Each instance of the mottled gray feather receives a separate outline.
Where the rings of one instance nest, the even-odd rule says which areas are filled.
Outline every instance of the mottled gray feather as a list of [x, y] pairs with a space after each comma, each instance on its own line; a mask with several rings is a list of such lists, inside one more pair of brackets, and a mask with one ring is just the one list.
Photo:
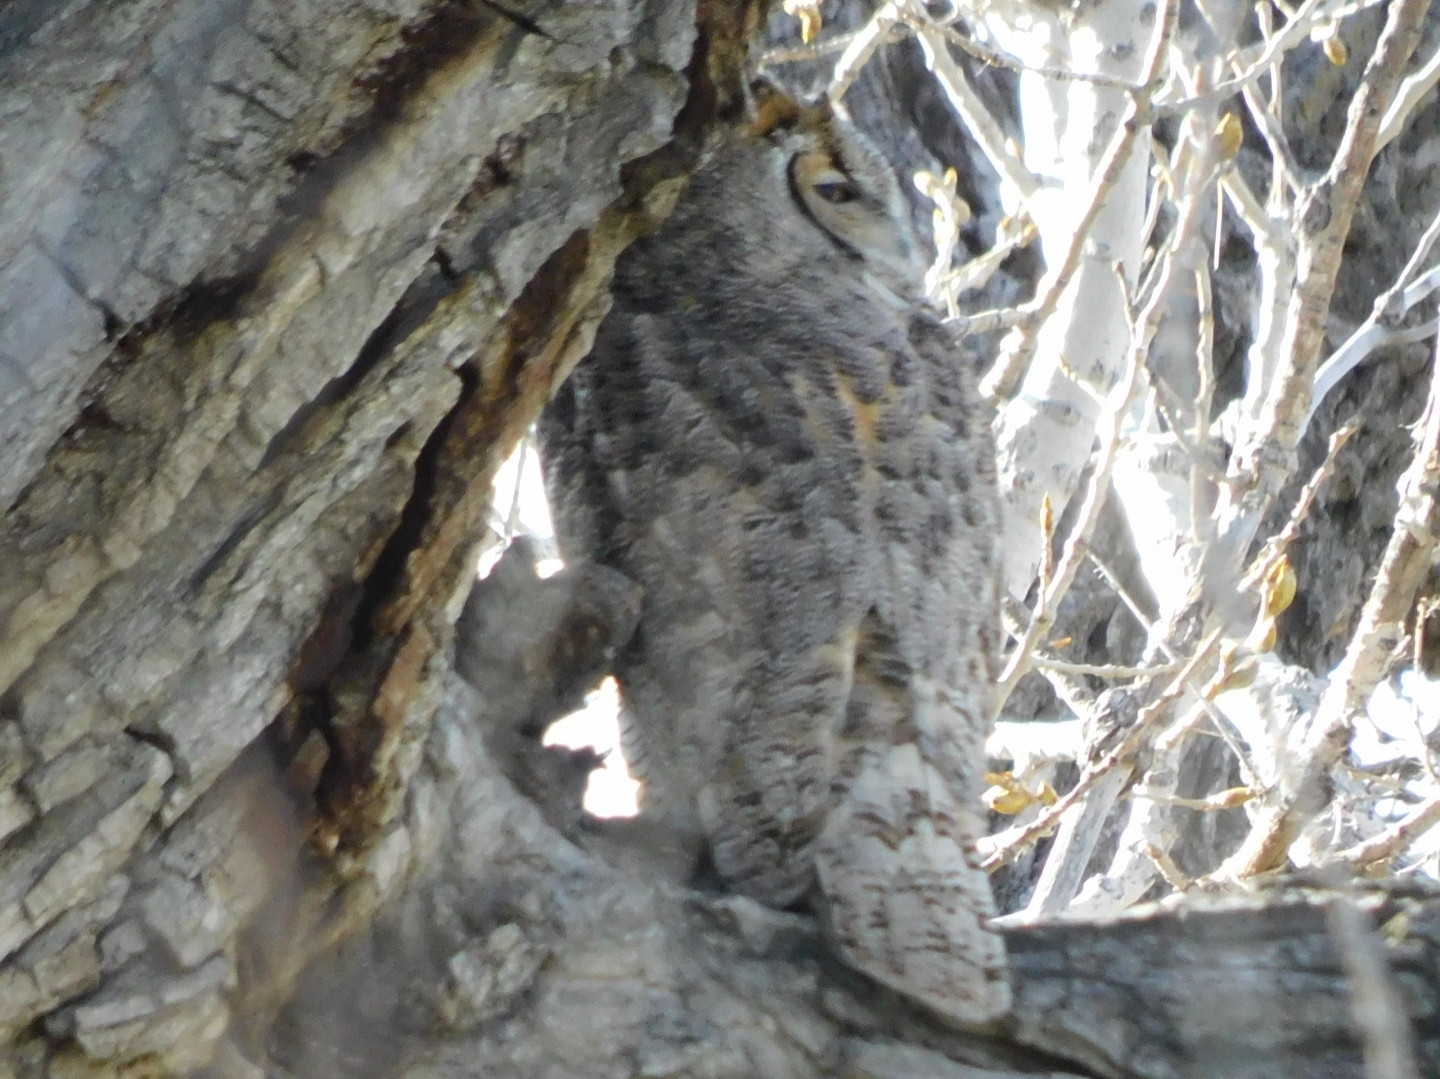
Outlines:
[[[895, 302], [916, 289], [897, 188], [867, 148], [822, 112], [800, 110], [764, 135], [740, 130], [721, 140], [664, 228], [634, 245], [617, 267], [613, 310], [541, 425], [547, 477], [565, 558], [610, 564], [645, 588], [638, 632], [619, 658], [625, 754], [645, 783], [644, 810], [708, 843], [715, 868], [736, 890], [781, 907], [818, 888], [821, 910], [842, 953], [857, 967], [961, 1021], [992, 1019], [1009, 1005], [1002, 944], [983, 924], [993, 912], [987, 879], [973, 864], [996, 631], [996, 508], [989, 431], [955, 341], [932, 317]], [[861, 192], [841, 191], [831, 216], [837, 173]]]

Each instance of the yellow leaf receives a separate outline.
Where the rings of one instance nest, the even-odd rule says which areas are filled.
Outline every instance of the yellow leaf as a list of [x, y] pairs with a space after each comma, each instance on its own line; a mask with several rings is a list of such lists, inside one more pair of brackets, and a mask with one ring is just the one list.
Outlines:
[[1011, 771], [986, 773], [985, 780], [990, 786], [982, 796], [983, 803], [993, 811], [1007, 815], [1014, 815], [1038, 803], [1052, 806], [1058, 797], [1048, 782], [1041, 782], [1037, 791], [1028, 790]]
[[1345, 65], [1348, 59], [1348, 49], [1337, 33], [1323, 39], [1322, 48], [1325, 55], [1332, 65], [1339, 67]]
[[1221, 159], [1227, 161], [1232, 160], [1236, 155], [1241, 147], [1243, 140], [1243, 126], [1234, 112], [1227, 112], [1219, 121], [1215, 129], [1215, 135], [1219, 143]]
[[1258, 672], [1258, 664], [1253, 650], [1245, 645], [1227, 644], [1221, 646], [1220, 669], [1215, 679], [1207, 688], [1209, 697], [1226, 690], [1244, 688], [1253, 684]]
[[1266, 574], [1264, 595], [1265, 601], [1264, 612], [1267, 617], [1274, 618], [1284, 611], [1293, 603], [1297, 590], [1297, 577], [1287, 557], [1283, 556]]
[[985, 792], [984, 799], [985, 803], [991, 810], [1004, 815], [1014, 815], [1029, 807], [1033, 802], [1033, 798], [1023, 789], [1006, 790], [1000, 787], [993, 787]]
[[1209, 796], [1205, 801], [1215, 808], [1231, 808], [1243, 805], [1255, 798], [1255, 792], [1252, 788], [1243, 786], [1228, 789]]
[[802, 41], [806, 44], [812, 43], [822, 29], [823, 21], [818, 0], [785, 0], [784, 10], [799, 21]]

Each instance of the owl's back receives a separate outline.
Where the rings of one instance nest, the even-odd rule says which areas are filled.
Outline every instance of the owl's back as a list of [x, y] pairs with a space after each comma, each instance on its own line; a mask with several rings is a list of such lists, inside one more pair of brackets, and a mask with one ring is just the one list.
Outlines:
[[975, 837], [995, 621], [993, 468], [986, 431], [959, 351], [939, 324], [903, 305], [919, 279], [894, 182], [872, 152], [823, 113], [769, 100], [756, 128], [731, 133], [717, 147], [664, 227], [633, 245], [617, 266], [613, 306], [588, 357], [556, 396], [541, 425], [542, 447], [562, 551], [569, 561], [591, 559], [617, 568], [645, 588], [638, 632], [619, 660], [625, 754], [645, 784], [644, 811], [708, 843], [715, 868], [735, 889], [782, 907], [817, 887], [834, 938], [858, 967], [963, 1019], [989, 1019], [1006, 1005], [1002, 950], [980, 926], [991, 910], [987, 882], [967, 861]]

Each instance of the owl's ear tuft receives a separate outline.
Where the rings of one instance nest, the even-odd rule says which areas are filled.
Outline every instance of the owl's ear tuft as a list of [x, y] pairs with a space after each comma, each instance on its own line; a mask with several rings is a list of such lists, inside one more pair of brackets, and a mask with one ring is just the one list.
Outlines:
[[792, 130], [800, 124], [805, 114], [804, 107], [772, 84], [763, 80], [757, 80], [751, 84], [755, 118], [750, 127], [750, 132], [759, 137], [767, 137], [779, 131]]

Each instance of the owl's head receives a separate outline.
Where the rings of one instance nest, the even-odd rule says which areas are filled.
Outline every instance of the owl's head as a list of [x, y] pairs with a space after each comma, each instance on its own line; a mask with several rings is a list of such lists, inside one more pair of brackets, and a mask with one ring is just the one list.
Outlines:
[[826, 100], [805, 106], [762, 82], [752, 87], [757, 109], [751, 132], [772, 142], [787, 155], [786, 172], [790, 195], [805, 216], [844, 253], [865, 264], [875, 282], [906, 301], [914, 300], [923, 268], [903, 196], [890, 165], [851, 123], [837, 115]]

